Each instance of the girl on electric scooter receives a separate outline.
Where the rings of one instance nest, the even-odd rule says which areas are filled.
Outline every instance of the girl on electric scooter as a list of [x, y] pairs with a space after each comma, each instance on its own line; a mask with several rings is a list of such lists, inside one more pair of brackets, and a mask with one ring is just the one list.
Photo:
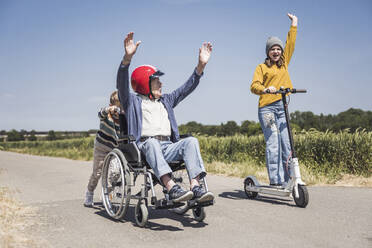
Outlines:
[[288, 72], [288, 68], [290, 60], [294, 51], [297, 31], [297, 24], [298, 20], [295, 15], [287, 14], [291, 22], [291, 26], [287, 36], [285, 47], [280, 39], [276, 37], [269, 37], [266, 44], [266, 58], [264, 63], [257, 65], [251, 86], [251, 92], [260, 96], [259, 101], [258, 117], [264, 134], [266, 145], [266, 164], [268, 171], [269, 178], [271, 186], [275, 186], [284, 187], [289, 179], [289, 172], [286, 165], [291, 154], [290, 144], [285, 116], [284, 109], [280, 94], [273, 94], [282, 87], [287, 88], [293, 88], [291, 80]]

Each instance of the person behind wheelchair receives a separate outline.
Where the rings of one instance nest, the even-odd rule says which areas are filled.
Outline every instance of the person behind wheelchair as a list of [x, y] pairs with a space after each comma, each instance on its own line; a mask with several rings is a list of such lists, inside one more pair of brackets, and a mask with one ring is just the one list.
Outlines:
[[94, 143], [93, 156], [93, 169], [88, 182], [87, 189], [85, 196], [84, 207], [93, 207], [94, 192], [97, 186], [98, 182], [101, 177], [102, 173], [102, 168], [104, 163], [104, 159], [108, 153], [118, 146], [117, 138], [120, 132], [119, 119], [120, 108], [120, 104], [117, 91], [114, 91], [110, 97], [110, 103], [108, 107], [103, 108], [98, 112], [98, 116], [100, 120], [100, 127], [96, 135]]
[[[188, 137], [180, 140], [178, 128], [173, 109], [187, 96], [194, 90], [197, 86], [212, 52], [212, 47], [211, 43], [203, 43], [199, 51], [199, 58], [198, 65], [188, 80], [179, 88], [168, 94], [162, 94], [162, 83], [159, 77], [165, 74], [158, 70], [153, 66], [149, 65], [138, 66], [131, 74], [131, 85], [133, 89], [137, 94], [130, 93], [129, 84], [129, 67], [132, 58], [142, 41], [134, 42], [133, 37], [134, 33], [130, 32], [125, 37], [124, 42], [125, 54], [118, 69], [117, 84], [119, 99], [125, 113], [125, 117], [128, 124], [128, 134], [133, 135], [140, 150], [144, 155], [148, 164], [152, 168], [155, 175], [167, 190], [169, 195], [169, 200], [176, 202], [182, 202], [194, 199], [199, 202], [213, 201], [214, 197], [213, 193], [207, 191], [199, 184], [199, 180], [206, 176], [206, 173], [200, 151], [198, 140], [193, 137]], [[167, 162], [183, 160], [190, 180], [190, 190], [183, 189], [173, 181], [171, 176], [172, 171]]]

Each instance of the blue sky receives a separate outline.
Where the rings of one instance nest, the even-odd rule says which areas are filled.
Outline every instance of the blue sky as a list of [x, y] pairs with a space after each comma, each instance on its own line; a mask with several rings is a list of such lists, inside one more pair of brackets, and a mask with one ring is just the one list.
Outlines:
[[192, 72], [197, 63], [198, 49], [203, 41], [212, 41], [214, 51], [198, 88], [174, 110], [179, 124], [195, 121], [205, 124], [218, 124], [232, 119], [239, 124], [244, 120], [257, 120], [258, 97], [249, 91], [255, 67], [265, 59], [265, 43], [268, 36], [278, 36], [284, 41], [291, 24], [285, 13], [291, 12], [298, 16], [299, 23], [296, 47], [289, 69], [294, 88], [308, 88], [308, 94], [295, 95], [291, 99], [290, 110], [311, 111], [317, 114], [336, 114], [351, 107], [372, 110], [371, 92], [372, 88], [372, 48], [372, 1], [320, 1], [297, 1], [199, 0], [82, 1], [0, 0], [0, 130], [21, 129], [32, 130], [85, 130], [98, 128], [97, 110], [101, 107], [107, 105], [110, 93], [115, 89], [117, 68], [123, 55], [123, 37], [130, 31], [135, 31], [135, 40], [143, 41], [131, 64], [131, 72], [137, 65], [152, 64], [166, 73], [162, 78], [164, 93], [173, 90], [184, 82]]

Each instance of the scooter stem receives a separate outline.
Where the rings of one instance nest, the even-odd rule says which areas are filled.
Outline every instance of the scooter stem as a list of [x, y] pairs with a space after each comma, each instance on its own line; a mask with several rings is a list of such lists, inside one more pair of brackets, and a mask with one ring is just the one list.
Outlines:
[[292, 158], [297, 158], [297, 155], [294, 148], [293, 137], [290, 125], [288, 109], [288, 105], [286, 97], [286, 94], [289, 92], [285, 92], [280, 94], [282, 95], [282, 100], [284, 108], [285, 115], [287, 126], [289, 138], [291, 150], [292, 152]]
[[298, 160], [298, 158], [292, 158], [290, 165], [290, 174], [292, 181], [293, 179], [293, 184], [295, 196], [297, 199], [299, 196], [298, 189], [298, 185], [304, 185], [306, 184], [302, 181], [300, 171]]

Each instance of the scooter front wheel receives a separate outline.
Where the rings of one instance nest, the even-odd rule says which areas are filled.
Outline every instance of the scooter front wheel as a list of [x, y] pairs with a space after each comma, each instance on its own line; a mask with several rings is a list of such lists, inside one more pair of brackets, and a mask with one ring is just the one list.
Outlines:
[[309, 199], [309, 197], [307, 189], [305, 185], [299, 185], [298, 183], [298, 199], [296, 196], [295, 192], [295, 188], [293, 188], [292, 193], [293, 197], [295, 202], [298, 207], [304, 208], [308, 205]]
[[257, 197], [258, 193], [257, 192], [253, 192], [249, 190], [249, 187], [254, 187], [255, 185], [255, 184], [252, 178], [248, 177], [247, 177], [244, 182], [244, 190], [246, 194], [249, 199], [253, 199]]

